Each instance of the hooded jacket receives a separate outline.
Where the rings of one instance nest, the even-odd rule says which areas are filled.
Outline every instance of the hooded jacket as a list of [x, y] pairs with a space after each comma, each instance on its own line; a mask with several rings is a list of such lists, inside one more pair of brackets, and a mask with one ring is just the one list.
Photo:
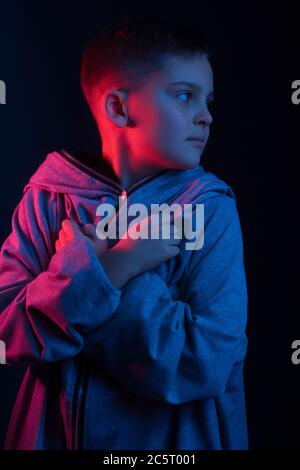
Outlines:
[[146, 177], [126, 190], [127, 204], [142, 203], [150, 209], [152, 203], [204, 204], [204, 244], [200, 250], [186, 250], [182, 239], [179, 246], [180, 253], [150, 270], [133, 277], [121, 289], [115, 288], [87, 239], [74, 239], [56, 254], [55, 243], [63, 219], [70, 218], [79, 224], [98, 223], [97, 208], [100, 203], [111, 203], [117, 208], [123, 188], [107, 174], [95, 170], [73, 153], [62, 150], [49, 153], [25, 186], [22, 198], [13, 212], [11, 232], [3, 244], [0, 253], [0, 339], [6, 342], [6, 364], [26, 366], [26, 371], [16, 399], [5, 443], [5, 449], [105, 449], [116, 450], [247, 449], [248, 445], [243, 380], [243, 369], [247, 348], [246, 326], [247, 316], [247, 295], [242, 236], [235, 196], [231, 187], [200, 166], [184, 170], [166, 169]]

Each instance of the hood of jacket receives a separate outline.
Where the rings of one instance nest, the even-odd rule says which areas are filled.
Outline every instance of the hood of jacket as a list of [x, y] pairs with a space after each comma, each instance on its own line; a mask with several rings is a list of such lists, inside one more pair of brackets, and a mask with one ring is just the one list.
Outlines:
[[138, 189], [144, 188], [140, 195], [142, 199], [145, 194], [144, 189], [150, 187], [146, 195], [150, 197], [150, 188], [162, 199], [174, 198], [184, 193], [189, 202], [205, 195], [209, 196], [213, 193], [224, 193], [236, 199], [232, 189], [228, 185], [213, 174], [207, 171], [200, 165], [191, 169], [164, 169], [147, 176], [128, 188], [124, 188], [109, 174], [104, 166], [103, 172], [96, 171], [91, 164], [81, 158], [75, 153], [63, 149], [49, 153], [31, 177], [23, 189], [24, 194], [30, 188], [37, 188], [51, 192], [81, 196], [87, 198], [95, 198], [103, 196], [103, 194], [119, 196], [124, 192], [129, 195]]

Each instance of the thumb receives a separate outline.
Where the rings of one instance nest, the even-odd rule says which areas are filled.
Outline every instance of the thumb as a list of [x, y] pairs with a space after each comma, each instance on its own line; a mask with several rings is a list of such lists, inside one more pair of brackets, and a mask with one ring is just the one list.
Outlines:
[[74, 220], [70, 219], [64, 219], [62, 222], [62, 228], [66, 233], [67, 235], [72, 236], [82, 236], [82, 233], [78, 225]]

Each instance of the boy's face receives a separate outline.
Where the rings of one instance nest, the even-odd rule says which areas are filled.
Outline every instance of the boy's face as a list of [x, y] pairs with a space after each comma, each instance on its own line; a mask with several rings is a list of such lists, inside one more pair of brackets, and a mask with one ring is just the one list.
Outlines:
[[[171, 56], [166, 60], [164, 69], [151, 75], [139, 89], [128, 97], [128, 105], [129, 115], [136, 125], [130, 129], [131, 149], [137, 158], [145, 158], [156, 166], [167, 168], [192, 168], [198, 165], [209, 136], [209, 127], [213, 119], [208, 108], [213, 96], [213, 76], [212, 69], [206, 56], [199, 54], [191, 57]], [[205, 139], [202, 143], [196, 142], [188, 139], [196, 137]], [[174, 82], [182, 82], [175, 85]]]

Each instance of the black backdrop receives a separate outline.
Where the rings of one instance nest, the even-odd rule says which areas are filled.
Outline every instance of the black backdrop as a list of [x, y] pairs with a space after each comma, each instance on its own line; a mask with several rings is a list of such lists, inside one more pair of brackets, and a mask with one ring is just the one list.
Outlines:
[[[296, 170], [297, 136], [299, 129], [300, 108], [291, 104], [291, 81], [298, 79], [296, 42], [297, 14], [293, 9], [284, 11], [270, 2], [185, 2], [177, 6], [172, 2], [153, 2], [148, 6], [127, 1], [115, 3], [85, 0], [82, 4], [64, 1], [27, 1], [1, 2], [0, 59], [0, 79], [6, 81], [7, 103], [0, 106], [0, 156], [1, 160], [0, 211], [0, 244], [10, 233], [12, 212], [22, 196], [22, 190], [31, 175], [49, 152], [60, 148], [80, 146], [95, 153], [99, 145], [97, 131], [79, 88], [79, 66], [81, 53], [86, 40], [104, 21], [132, 13], [178, 17], [202, 26], [214, 47], [217, 55], [213, 63], [216, 101], [210, 140], [200, 163], [231, 185], [236, 193], [243, 233], [249, 298], [249, 320], [248, 324], [249, 350], [245, 372], [250, 442], [251, 448], [300, 448], [299, 367], [291, 363], [291, 342], [300, 338], [298, 323], [299, 305], [297, 293], [299, 275], [297, 247], [297, 204], [299, 193]], [[3, 444], [9, 417], [25, 369], [1, 365], [0, 370], [0, 448]]]

